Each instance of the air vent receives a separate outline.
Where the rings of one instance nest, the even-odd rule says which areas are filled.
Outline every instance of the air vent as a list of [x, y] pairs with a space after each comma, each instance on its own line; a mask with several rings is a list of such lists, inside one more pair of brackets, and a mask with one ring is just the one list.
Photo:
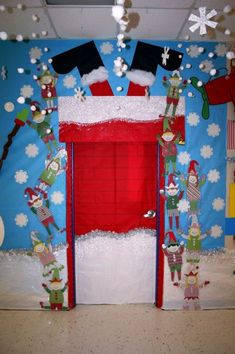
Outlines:
[[70, 5], [83, 6], [98, 6], [111, 5], [109, 6], [115, 5], [115, 0], [46, 0], [47, 5], [58, 6], [66, 6]]

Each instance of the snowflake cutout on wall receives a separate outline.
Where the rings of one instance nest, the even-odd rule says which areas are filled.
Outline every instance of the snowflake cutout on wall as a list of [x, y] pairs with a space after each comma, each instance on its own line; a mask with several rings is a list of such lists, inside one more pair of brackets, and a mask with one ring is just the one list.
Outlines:
[[199, 124], [200, 120], [200, 118], [198, 114], [194, 112], [192, 112], [188, 114], [187, 119], [187, 123], [191, 126], [197, 126]]
[[205, 35], [207, 32], [206, 26], [213, 28], [217, 28], [216, 27], [218, 23], [209, 19], [213, 18], [216, 14], [217, 16], [217, 11], [214, 9], [212, 9], [207, 15], [206, 12], [206, 7], [199, 7], [199, 16], [197, 16], [193, 14], [191, 14], [188, 20], [196, 23], [189, 28], [189, 29], [191, 32], [195, 32], [198, 28], [199, 30], [200, 35]]
[[30, 85], [24, 85], [20, 90], [21, 97], [22, 95], [25, 98], [31, 98], [29, 97], [33, 96], [34, 92], [34, 90], [32, 86]]
[[207, 59], [201, 62], [199, 68], [200, 66], [201, 71], [207, 73], [211, 73], [209, 72], [213, 69], [214, 65], [212, 61], [211, 60], [207, 60]]
[[220, 177], [220, 172], [218, 170], [214, 169], [213, 169], [209, 171], [207, 175], [207, 180], [212, 183], [217, 183], [219, 181]]
[[225, 202], [224, 199], [223, 199], [219, 197], [218, 197], [214, 199], [212, 203], [212, 206], [215, 211], [219, 211], [223, 210], [225, 206]]
[[226, 44], [222, 43], [219, 43], [215, 46], [215, 50], [214, 50], [217, 56], [220, 57], [224, 57], [226, 54], [228, 50], [228, 46]]
[[16, 183], [22, 184], [26, 183], [28, 179], [28, 175], [26, 171], [22, 170], [19, 170], [18, 172], [17, 170], [14, 176]]
[[102, 54], [107, 55], [111, 54], [113, 51], [114, 50], [113, 47], [112, 43], [107, 41], [108, 42], [103, 42], [100, 46], [100, 50]]
[[214, 123], [210, 124], [209, 123], [207, 130], [208, 136], [215, 137], [219, 136], [221, 130], [219, 125]]
[[186, 213], [188, 212], [190, 208], [190, 204], [188, 200], [184, 199], [181, 199], [177, 205], [177, 209], [182, 213]]
[[191, 158], [190, 154], [189, 153], [185, 151], [186, 152], [180, 152], [177, 157], [178, 160], [181, 165], [186, 165], [190, 162]]
[[76, 78], [72, 75], [66, 75], [64, 79], [63, 78], [63, 83], [64, 87], [68, 88], [66, 89], [74, 88], [77, 83], [77, 82]]
[[200, 154], [204, 159], [208, 159], [212, 157], [213, 153], [213, 148], [209, 145], [203, 145], [201, 149], [200, 150]]
[[41, 58], [43, 54], [41, 49], [37, 47], [34, 47], [30, 49], [29, 53], [30, 59], [36, 59], [36, 60]]
[[216, 238], [222, 237], [221, 236], [223, 232], [223, 230], [222, 230], [221, 226], [216, 224], [217, 225], [212, 226], [211, 229], [211, 237]]
[[64, 200], [64, 196], [62, 192], [58, 191], [54, 191], [51, 195], [51, 199], [52, 203], [54, 203], [56, 205], [60, 205], [62, 204]]
[[28, 144], [25, 148], [25, 154], [30, 158], [34, 158], [38, 155], [39, 151], [39, 149], [36, 144]]
[[187, 54], [192, 58], [197, 58], [200, 54], [199, 48], [198, 45], [190, 45], [187, 50]]
[[28, 218], [26, 214], [22, 213], [18, 214], [17, 214], [15, 218], [15, 222], [17, 226], [21, 227], [25, 227], [26, 226], [28, 222]]

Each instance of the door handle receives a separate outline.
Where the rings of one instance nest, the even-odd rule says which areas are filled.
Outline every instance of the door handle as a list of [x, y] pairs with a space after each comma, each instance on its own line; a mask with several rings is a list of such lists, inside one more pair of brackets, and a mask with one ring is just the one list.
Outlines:
[[143, 216], [146, 218], [155, 218], [156, 216], [156, 212], [153, 210], [148, 210]]

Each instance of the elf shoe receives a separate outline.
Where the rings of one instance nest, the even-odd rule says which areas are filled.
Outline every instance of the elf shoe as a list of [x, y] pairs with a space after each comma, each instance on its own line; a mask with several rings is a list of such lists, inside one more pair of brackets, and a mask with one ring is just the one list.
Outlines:
[[192, 77], [190, 78], [192, 86], [197, 90], [199, 91], [202, 97], [203, 103], [202, 112], [202, 116], [204, 119], [208, 119], [209, 117], [209, 103], [207, 94], [205, 89], [204, 86], [198, 86], [199, 79], [195, 77]]

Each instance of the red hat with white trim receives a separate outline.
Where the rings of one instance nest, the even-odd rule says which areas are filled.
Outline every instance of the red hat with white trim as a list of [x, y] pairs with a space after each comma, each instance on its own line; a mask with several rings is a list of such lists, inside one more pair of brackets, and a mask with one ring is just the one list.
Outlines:
[[188, 168], [188, 174], [193, 175], [197, 175], [196, 166], [197, 165], [198, 167], [199, 163], [195, 160], [191, 160]]
[[26, 188], [24, 194], [25, 192], [25, 197], [29, 197], [28, 204], [30, 206], [32, 206], [36, 200], [40, 199], [39, 195], [31, 188]]
[[169, 173], [168, 180], [168, 186], [165, 186], [166, 189], [174, 188], [178, 188], [179, 185], [175, 183], [174, 178], [175, 176], [176, 178], [176, 175], [172, 173], [170, 175]]

